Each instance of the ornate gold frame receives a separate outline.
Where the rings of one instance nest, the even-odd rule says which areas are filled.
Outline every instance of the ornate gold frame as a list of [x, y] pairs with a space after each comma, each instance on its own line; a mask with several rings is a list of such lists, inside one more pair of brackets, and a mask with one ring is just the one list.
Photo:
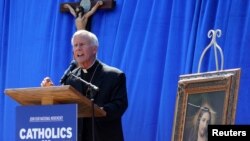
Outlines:
[[199, 108], [205, 103], [209, 103], [213, 110], [215, 116], [213, 124], [234, 124], [235, 119], [236, 107], [237, 102], [239, 85], [240, 77], [240, 69], [234, 69], [218, 71], [185, 75], [181, 75], [178, 84], [178, 91], [176, 101], [174, 123], [173, 128], [172, 141], [186, 141], [188, 132], [189, 132], [190, 126], [192, 122], [191, 120], [194, 116], [195, 111]]

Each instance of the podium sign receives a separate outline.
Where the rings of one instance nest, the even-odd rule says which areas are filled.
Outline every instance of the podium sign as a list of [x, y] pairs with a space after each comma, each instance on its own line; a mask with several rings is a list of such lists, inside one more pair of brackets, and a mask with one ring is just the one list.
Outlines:
[[61, 140], [73, 141], [77, 140], [77, 104], [65, 104], [61, 105], [57, 105], [35, 106], [18, 106], [16, 109], [16, 140], [35, 141], [33, 140], [48, 141], [63, 141]]

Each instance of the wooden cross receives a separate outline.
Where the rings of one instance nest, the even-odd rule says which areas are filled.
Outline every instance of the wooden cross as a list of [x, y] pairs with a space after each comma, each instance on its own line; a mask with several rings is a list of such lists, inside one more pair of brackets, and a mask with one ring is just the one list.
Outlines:
[[[103, 5], [99, 6], [98, 9], [109, 10], [113, 9], [115, 7], [116, 3], [114, 0], [100, 0], [103, 1]], [[80, 6], [81, 1], [85, 1], [83, 0], [82, 0], [79, 2], [77, 2], [73, 3], [75, 2], [65, 3], [61, 3], [60, 7], [60, 11], [63, 12], [70, 12], [70, 10], [63, 5], [67, 4], [69, 5], [74, 9], [78, 8], [76, 7], [80, 7]], [[90, 31], [91, 26], [90, 28], [91, 23], [91, 17], [88, 17], [87, 17], [86, 21], [87, 19], [86, 27], [84, 26], [83, 30], [84, 29], [88, 30]], [[90, 0], [91, 6], [90, 6], [91, 8], [90, 9], [94, 7], [98, 1], [101, 1], [99, 0]], [[77, 28], [77, 30], [79, 30], [78, 27]], [[86, 11], [84, 14], [87, 13]], [[90, 18], [89, 20], [88, 18], [89, 18]], [[77, 22], [77, 20], [75, 21]], [[75, 24], [77, 25], [77, 23]]]

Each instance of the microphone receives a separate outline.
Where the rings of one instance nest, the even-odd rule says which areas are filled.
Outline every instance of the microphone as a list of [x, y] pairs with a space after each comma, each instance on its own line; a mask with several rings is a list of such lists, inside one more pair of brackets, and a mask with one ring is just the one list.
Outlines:
[[65, 71], [63, 75], [60, 80], [60, 83], [63, 84], [65, 83], [65, 81], [69, 75], [69, 73], [77, 67], [77, 62], [74, 60], [72, 60], [69, 66]]

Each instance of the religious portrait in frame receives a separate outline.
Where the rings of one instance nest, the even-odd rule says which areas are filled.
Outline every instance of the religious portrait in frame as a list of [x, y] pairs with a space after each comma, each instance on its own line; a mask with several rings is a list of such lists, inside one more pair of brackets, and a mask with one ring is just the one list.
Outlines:
[[226, 70], [210, 72], [193, 74], [187, 75], [181, 75], [178, 84], [178, 90], [176, 99], [175, 114], [173, 128], [172, 141], [196, 141], [198, 136], [203, 137], [207, 139], [207, 126], [215, 124], [234, 124], [238, 94], [240, 75], [240, 69], [233, 69], [229, 70]]

